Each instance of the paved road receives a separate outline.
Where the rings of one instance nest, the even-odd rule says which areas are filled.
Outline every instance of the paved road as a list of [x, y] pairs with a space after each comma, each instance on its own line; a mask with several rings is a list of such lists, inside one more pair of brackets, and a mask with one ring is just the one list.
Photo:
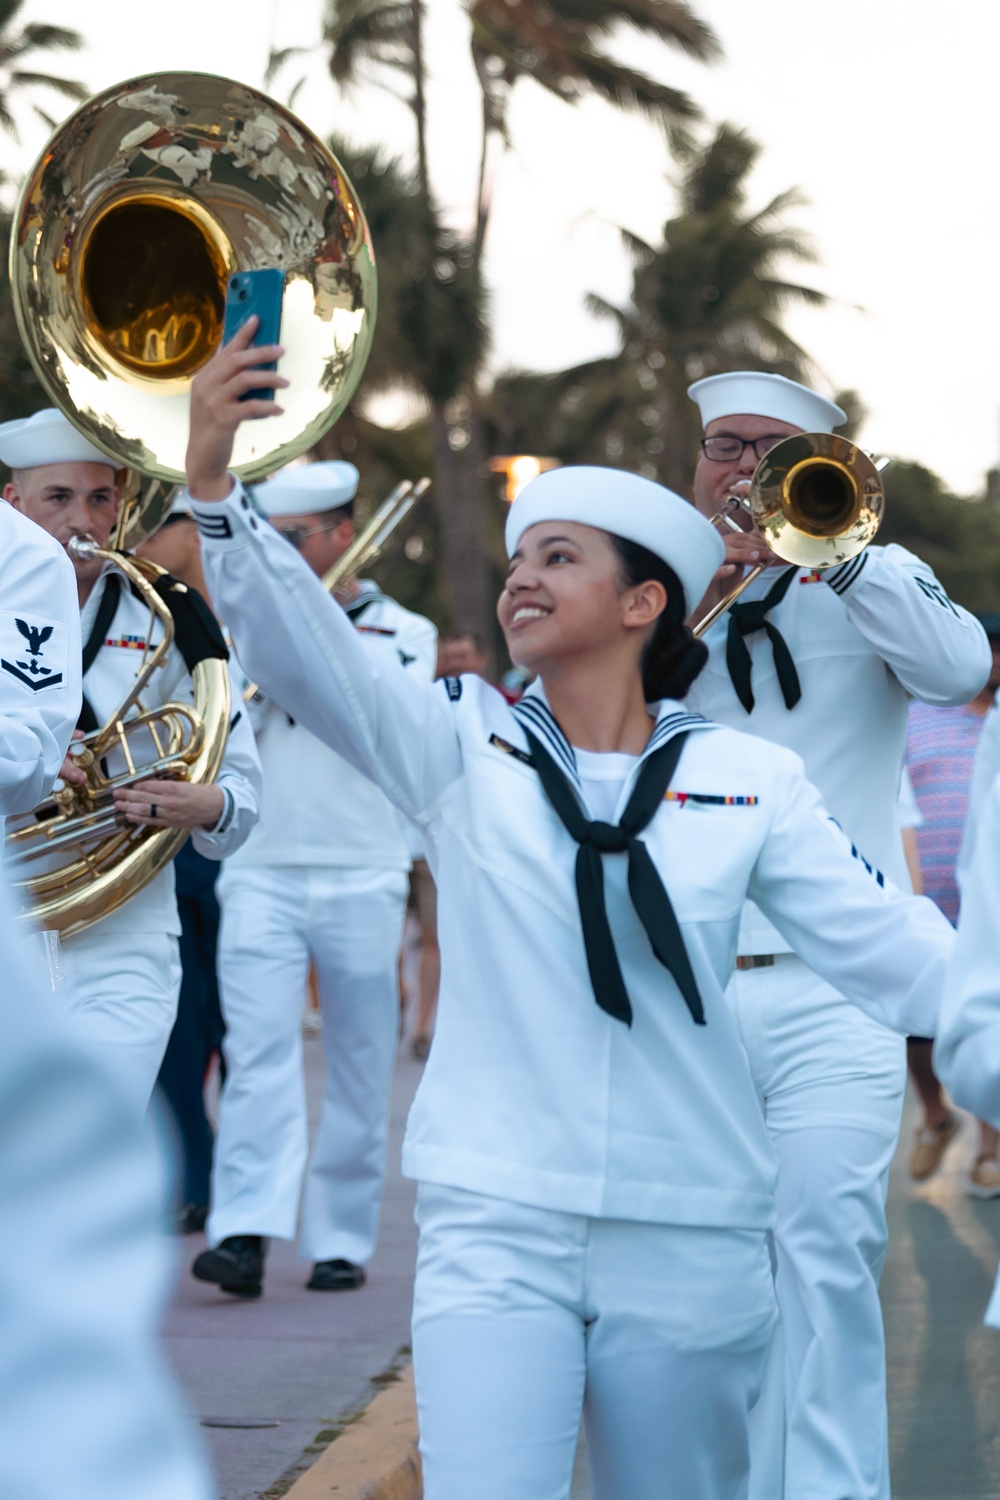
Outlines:
[[[305, 1266], [289, 1246], [275, 1245], [270, 1258], [265, 1296], [259, 1303], [238, 1303], [187, 1277], [186, 1265], [202, 1243], [196, 1236], [183, 1241], [184, 1264], [167, 1329], [167, 1347], [199, 1418], [276, 1422], [279, 1426], [206, 1428], [223, 1500], [256, 1500], [298, 1463], [316, 1435], [368, 1401], [376, 1379], [407, 1344], [415, 1234], [412, 1222], [413, 1189], [398, 1176], [399, 1145], [406, 1112], [420, 1069], [401, 1055], [395, 1083], [390, 1171], [380, 1244], [367, 1287], [355, 1294], [323, 1295], [304, 1291]], [[980, 1202], [966, 1197], [962, 1181], [975, 1133], [969, 1121], [938, 1179], [921, 1188], [908, 1181], [904, 1157], [915, 1114], [910, 1104], [889, 1191], [890, 1248], [883, 1285], [889, 1351], [890, 1419], [894, 1500], [1000, 1500], [1000, 1334], [981, 1326], [1000, 1246], [1000, 1201]], [[321, 1040], [306, 1040], [307, 1071], [313, 1110], [319, 1093]], [[586, 1500], [585, 1466], [581, 1452], [572, 1500]]]
[[967, 1197], [962, 1180], [975, 1144], [975, 1125], [968, 1119], [939, 1176], [923, 1187], [911, 1183], [905, 1171], [905, 1155], [916, 1115], [912, 1102], [904, 1119], [903, 1143], [894, 1166], [889, 1199], [890, 1248], [882, 1287], [889, 1357], [890, 1439], [894, 1500], [1000, 1500], [1000, 1332], [983, 1327], [982, 1318], [993, 1284], [1000, 1246], [1000, 1200], [981, 1201]]
[[[337, 1419], [366, 1405], [374, 1392], [371, 1381], [389, 1368], [408, 1341], [416, 1233], [412, 1220], [414, 1190], [398, 1171], [403, 1125], [421, 1068], [401, 1054], [395, 1077], [388, 1175], [378, 1250], [369, 1270], [368, 1284], [357, 1292], [326, 1294], [303, 1289], [309, 1267], [290, 1245], [275, 1241], [268, 1259], [264, 1296], [257, 1302], [241, 1302], [191, 1278], [186, 1268], [205, 1242], [200, 1235], [182, 1239], [176, 1298], [166, 1324], [166, 1348], [198, 1419], [276, 1424], [259, 1427], [213, 1426], [205, 1428], [222, 1500], [257, 1500], [297, 1463], [318, 1434], [336, 1424]], [[306, 1035], [305, 1054], [311, 1116], [315, 1122], [322, 1085], [322, 1039], [317, 1035]]]

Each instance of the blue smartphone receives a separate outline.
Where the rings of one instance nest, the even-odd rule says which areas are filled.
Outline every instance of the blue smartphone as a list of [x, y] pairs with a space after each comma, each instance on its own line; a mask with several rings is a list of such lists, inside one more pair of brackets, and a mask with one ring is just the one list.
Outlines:
[[[256, 315], [259, 321], [251, 347], [280, 343], [281, 313], [285, 276], [279, 269], [262, 269], [234, 273], [229, 277], [226, 296], [222, 341], [227, 344], [250, 316]], [[273, 400], [275, 395], [274, 387], [248, 390], [239, 400]], [[261, 371], [276, 370], [275, 361], [260, 365]]]

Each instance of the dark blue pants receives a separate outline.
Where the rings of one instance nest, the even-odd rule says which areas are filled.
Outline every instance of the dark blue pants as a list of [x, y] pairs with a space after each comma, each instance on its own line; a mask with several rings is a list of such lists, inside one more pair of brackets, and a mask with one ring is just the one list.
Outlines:
[[204, 1081], [213, 1053], [220, 1051], [224, 1028], [218, 988], [216, 960], [220, 911], [214, 889], [220, 865], [199, 855], [188, 840], [175, 859], [176, 891], [181, 924], [180, 952], [183, 970], [177, 1016], [157, 1081], [169, 1105], [179, 1131], [184, 1161], [184, 1203], [205, 1206], [209, 1204], [213, 1135], [204, 1107]]

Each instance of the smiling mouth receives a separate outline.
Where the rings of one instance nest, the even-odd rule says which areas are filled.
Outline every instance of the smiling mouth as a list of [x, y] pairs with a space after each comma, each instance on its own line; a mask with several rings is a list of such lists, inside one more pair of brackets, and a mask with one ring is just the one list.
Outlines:
[[546, 617], [551, 614], [551, 610], [535, 606], [518, 606], [511, 615], [510, 628], [516, 628]]

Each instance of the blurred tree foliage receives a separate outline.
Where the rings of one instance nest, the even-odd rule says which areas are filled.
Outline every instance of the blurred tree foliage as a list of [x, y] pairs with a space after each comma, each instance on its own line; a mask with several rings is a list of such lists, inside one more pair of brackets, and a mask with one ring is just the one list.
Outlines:
[[[25, 0], [0, 0], [0, 130], [17, 140], [18, 132], [14, 112], [15, 102], [39, 89], [52, 92], [74, 101], [85, 99], [88, 91], [81, 82], [38, 70], [34, 65], [39, 57], [54, 51], [79, 50], [83, 44], [82, 35], [75, 30], [38, 22], [20, 23]], [[54, 124], [52, 117], [35, 102], [32, 110], [51, 128]]]
[[[488, 482], [487, 426], [481, 406], [489, 327], [490, 300], [483, 273], [483, 254], [492, 201], [492, 145], [506, 146], [510, 94], [526, 79], [570, 105], [591, 94], [624, 111], [638, 111], [661, 123], [669, 141], [680, 144], [700, 110], [684, 92], [618, 61], [612, 51], [617, 34], [650, 37], [703, 62], [720, 54], [716, 37], [683, 0], [560, 0], [515, 5], [506, 0], [465, 0], [451, 8], [450, 21], [465, 30], [480, 91], [479, 119], [468, 122], [479, 138], [479, 172], [468, 232], [447, 230], [438, 209], [427, 146], [428, 96], [437, 86], [426, 70], [424, 51], [424, 0], [326, 0], [322, 33], [331, 77], [344, 92], [371, 85], [394, 92], [413, 112], [416, 170], [406, 190], [414, 223], [424, 221], [415, 238], [417, 273], [393, 300], [405, 382], [415, 384], [427, 399], [432, 444], [435, 506], [439, 522], [439, 554], [451, 627], [477, 632], [491, 656], [497, 519]], [[287, 52], [272, 56], [270, 74], [278, 73], [293, 56]], [[361, 195], [369, 214], [369, 201], [363, 186]]]
[[0, 249], [3, 253], [0, 265], [0, 422], [29, 415], [49, 403], [25, 352], [15, 320], [10, 289], [8, 263], [6, 252], [11, 226], [11, 213], [0, 210]]
[[723, 123], [705, 145], [681, 144], [680, 212], [664, 225], [662, 240], [656, 247], [622, 232], [634, 265], [631, 302], [620, 309], [593, 295], [588, 300], [591, 311], [616, 322], [621, 342], [618, 354], [551, 375], [516, 372], [497, 380], [490, 409], [500, 450], [546, 453], [566, 461], [606, 463], [637, 470], [682, 493], [689, 493], [700, 431], [697, 409], [685, 394], [691, 381], [738, 367], [771, 370], [795, 378], [809, 378], [810, 359], [782, 326], [783, 311], [793, 303], [821, 306], [827, 299], [817, 290], [788, 279], [787, 265], [815, 259], [810, 243], [788, 220], [788, 211], [802, 201], [794, 190], [782, 193], [758, 210], [748, 206], [748, 181], [762, 148], [744, 131]]

